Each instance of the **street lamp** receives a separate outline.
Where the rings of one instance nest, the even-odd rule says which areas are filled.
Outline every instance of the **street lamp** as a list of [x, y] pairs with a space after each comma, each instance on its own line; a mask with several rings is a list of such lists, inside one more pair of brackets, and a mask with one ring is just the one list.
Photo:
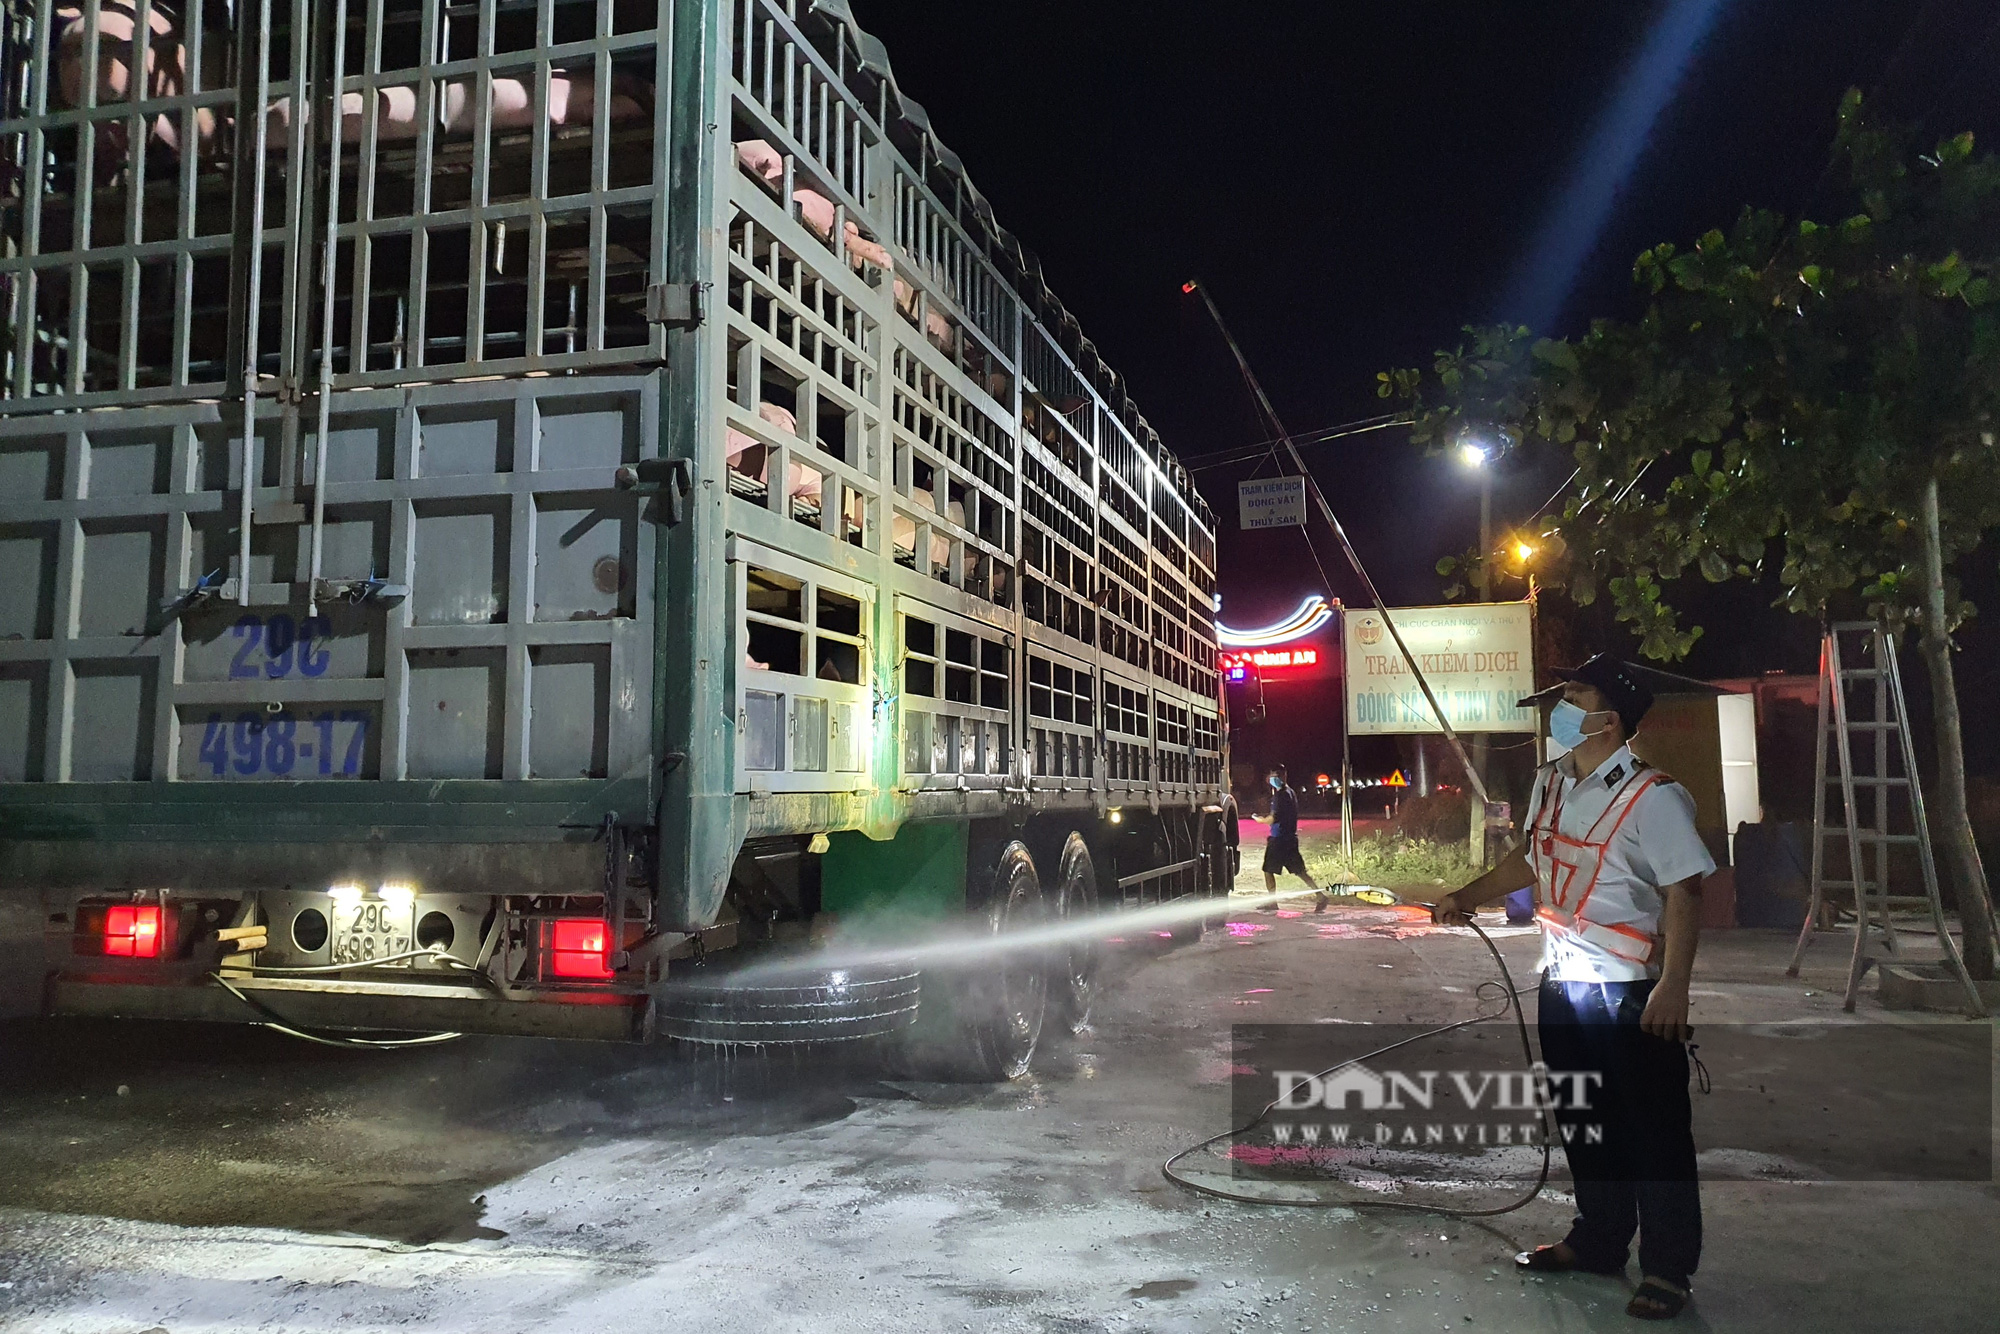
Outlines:
[[[1459, 437], [1457, 452], [1460, 463], [1478, 472], [1480, 491], [1480, 558], [1474, 572], [1477, 597], [1483, 603], [1491, 601], [1491, 572], [1494, 542], [1491, 515], [1493, 464], [1506, 453], [1513, 442], [1503, 430], [1492, 441], [1469, 431]], [[1474, 796], [1469, 798], [1472, 808], [1469, 821], [1472, 859], [1477, 866], [1485, 865], [1485, 810], [1483, 802]], [[1470, 759], [1483, 787], [1488, 761], [1487, 736], [1482, 732], [1473, 736]]]
[[1524, 537], [1517, 537], [1513, 549], [1518, 564], [1526, 581], [1528, 598], [1532, 602], [1536, 595], [1536, 576], [1532, 564], [1534, 558], [1539, 554], [1540, 548], [1533, 542]]

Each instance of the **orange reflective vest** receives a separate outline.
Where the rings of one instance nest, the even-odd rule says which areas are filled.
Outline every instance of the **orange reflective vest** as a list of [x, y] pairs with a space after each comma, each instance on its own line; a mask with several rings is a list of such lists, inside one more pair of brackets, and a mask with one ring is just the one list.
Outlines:
[[1662, 954], [1660, 931], [1661, 902], [1656, 887], [1648, 885], [1611, 845], [1643, 794], [1657, 783], [1670, 780], [1657, 771], [1637, 766], [1582, 837], [1567, 836], [1560, 828], [1565, 783], [1559, 770], [1551, 766], [1543, 782], [1537, 814], [1530, 831], [1526, 856], [1537, 880], [1537, 918], [1555, 941], [1579, 947], [1584, 954], [1602, 953], [1649, 973]]

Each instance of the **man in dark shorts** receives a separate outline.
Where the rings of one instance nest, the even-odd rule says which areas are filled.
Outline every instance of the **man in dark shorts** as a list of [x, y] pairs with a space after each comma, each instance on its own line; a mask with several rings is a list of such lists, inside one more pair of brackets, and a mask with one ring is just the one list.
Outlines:
[[1272, 792], [1269, 836], [1264, 854], [1263, 869], [1268, 892], [1276, 893], [1278, 874], [1288, 871], [1300, 877], [1317, 893], [1316, 911], [1322, 911], [1328, 901], [1307, 869], [1303, 859], [1298, 836], [1299, 807], [1297, 793], [1288, 785], [1286, 768], [1280, 765], [1273, 768], [1268, 777]]

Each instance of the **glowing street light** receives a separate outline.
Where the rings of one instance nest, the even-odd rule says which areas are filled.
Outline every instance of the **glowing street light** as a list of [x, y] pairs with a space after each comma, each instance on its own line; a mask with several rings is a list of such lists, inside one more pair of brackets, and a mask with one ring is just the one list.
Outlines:
[[1515, 546], [1515, 555], [1518, 561], [1525, 565], [1536, 553], [1536, 546], [1522, 539]]
[[1466, 440], [1458, 446], [1458, 456], [1461, 463], [1468, 467], [1476, 469], [1484, 468], [1491, 458], [1491, 450], [1485, 443], [1477, 440]]

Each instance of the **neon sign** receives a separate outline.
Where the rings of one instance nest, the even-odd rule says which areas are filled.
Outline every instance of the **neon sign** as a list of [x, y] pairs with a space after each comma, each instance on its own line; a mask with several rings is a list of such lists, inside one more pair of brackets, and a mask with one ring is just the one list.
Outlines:
[[1252, 630], [1237, 630], [1218, 622], [1216, 626], [1218, 640], [1222, 645], [1234, 648], [1270, 648], [1310, 635], [1324, 626], [1334, 617], [1334, 611], [1324, 596], [1315, 594], [1305, 599], [1290, 615], [1270, 625]]
[[1307, 647], [1291, 649], [1265, 649], [1221, 655], [1221, 662], [1228, 680], [1235, 682], [1247, 680], [1253, 668], [1259, 673], [1282, 672], [1292, 669], [1315, 667], [1319, 664], [1320, 657], [1318, 648]]

